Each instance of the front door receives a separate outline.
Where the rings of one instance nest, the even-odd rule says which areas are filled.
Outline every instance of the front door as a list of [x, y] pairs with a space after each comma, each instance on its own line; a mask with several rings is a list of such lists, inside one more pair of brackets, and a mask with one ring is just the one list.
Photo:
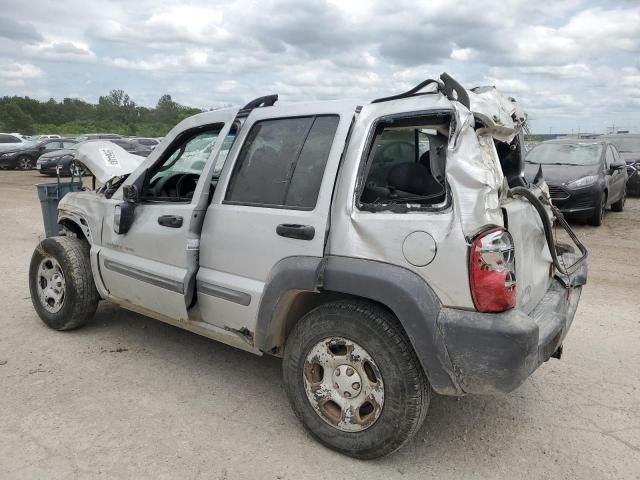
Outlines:
[[[186, 320], [198, 259], [200, 232], [203, 217], [211, 192], [215, 187], [213, 176], [221, 147], [235, 117], [235, 109], [206, 113], [203, 119], [184, 122], [168, 134], [169, 145], [149, 165], [146, 161], [126, 182], [133, 183], [139, 175], [146, 175], [140, 194], [140, 200], [135, 207], [133, 224], [126, 234], [116, 234], [114, 228], [114, 214], [107, 211], [103, 228], [102, 245], [98, 258], [103, 281], [113, 300], [157, 313], [175, 320]], [[113, 212], [117, 204], [122, 202], [121, 195], [116, 194], [108, 207]]]

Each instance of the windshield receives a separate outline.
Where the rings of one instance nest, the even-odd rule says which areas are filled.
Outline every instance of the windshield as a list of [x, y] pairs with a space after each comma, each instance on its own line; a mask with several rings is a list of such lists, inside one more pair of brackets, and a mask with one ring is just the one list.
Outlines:
[[640, 153], [640, 136], [638, 137], [629, 137], [623, 138], [617, 137], [607, 138], [607, 140], [614, 144], [617, 148], [619, 152], [628, 153]]
[[542, 144], [535, 147], [526, 154], [526, 163], [541, 164], [580, 165], [595, 165], [600, 161], [603, 145], [594, 143], [590, 144], [586, 143], [564, 144], [559, 143], [555, 144]]

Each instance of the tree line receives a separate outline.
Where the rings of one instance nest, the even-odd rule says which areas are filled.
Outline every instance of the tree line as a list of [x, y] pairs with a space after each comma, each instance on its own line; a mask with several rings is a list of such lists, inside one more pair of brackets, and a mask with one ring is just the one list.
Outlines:
[[203, 110], [182, 105], [173, 101], [170, 95], [162, 95], [153, 109], [138, 105], [122, 90], [117, 89], [104, 96], [100, 96], [97, 104], [92, 104], [76, 98], [64, 98], [60, 103], [52, 98], [44, 102], [27, 97], [7, 96], [0, 98], [0, 132], [18, 132], [26, 135], [41, 134], [59, 134], [65, 136], [73, 136], [84, 133], [115, 133], [123, 135], [130, 135], [154, 137], [163, 136], [174, 126], [186, 117], [202, 112]]

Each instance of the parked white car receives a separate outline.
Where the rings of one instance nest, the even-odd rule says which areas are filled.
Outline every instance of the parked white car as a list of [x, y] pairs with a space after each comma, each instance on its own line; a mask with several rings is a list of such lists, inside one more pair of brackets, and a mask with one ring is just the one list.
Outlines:
[[26, 143], [26, 139], [25, 141], [20, 134], [10, 133], [0, 133], [0, 150], [4, 150], [14, 148], [17, 146], [20, 146]]

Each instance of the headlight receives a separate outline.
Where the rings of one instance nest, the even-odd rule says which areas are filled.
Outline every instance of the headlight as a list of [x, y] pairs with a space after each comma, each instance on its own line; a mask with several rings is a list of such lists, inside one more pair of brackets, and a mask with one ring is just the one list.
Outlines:
[[589, 175], [567, 183], [568, 188], [579, 188], [589, 186], [595, 184], [599, 176], [593, 175]]
[[7, 158], [15, 155], [18, 152], [8, 152], [0, 155], [1, 158]]

